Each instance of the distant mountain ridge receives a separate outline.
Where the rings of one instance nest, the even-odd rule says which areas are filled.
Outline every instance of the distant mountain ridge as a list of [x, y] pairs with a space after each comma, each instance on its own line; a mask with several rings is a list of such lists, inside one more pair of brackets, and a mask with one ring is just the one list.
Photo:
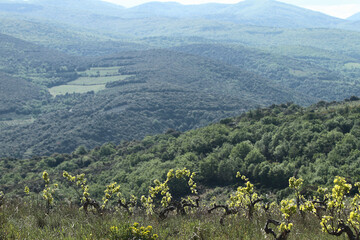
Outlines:
[[51, 0], [47, 1], [43, 0], [13, 1], [0, 1], [0, 13], [15, 13], [39, 19], [47, 19], [53, 22], [63, 22], [69, 24], [74, 24], [89, 28], [105, 26], [109, 24], [126, 19], [133, 19], [156, 18], [160, 17], [169, 18], [177, 18], [213, 20], [223, 22], [229, 22], [239, 24], [275, 27], [298, 28], [331, 28], [348, 21], [321, 13], [273, 0], [247, 0], [234, 4], [228, 4], [212, 3], [196, 5], [185, 5], [175, 2], [151, 2], [130, 8], [125, 8], [121, 6], [98, 0], [61, 1]]
[[133, 7], [124, 12], [125, 16], [132, 17], [146, 17], [157, 16], [183, 18], [203, 18], [211, 20], [226, 21], [237, 23], [263, 26], [282, 27], [297, 27], [301, 28], [314, 27], [332, 27], [343, 22], [343, 20], [321, 13], [284, 3], [272, 0], [247, 0], [234, 4], [223, 4], [213, 3], [197, 5], [184, 5], [174, 2], [152, 2]]

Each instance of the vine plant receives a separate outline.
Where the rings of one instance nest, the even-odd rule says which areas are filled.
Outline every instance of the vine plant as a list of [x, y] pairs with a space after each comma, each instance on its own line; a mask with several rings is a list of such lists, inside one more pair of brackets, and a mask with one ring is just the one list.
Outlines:
[[[189, 197], [181, 199], [181, 201], [174, 200], [170, 192], [170, 188], [168, 184], [170, 180], [175, 179], [183, 179], [187, 180], [188, 185], [190, 189], [191, 193], [197, 195], [196, 184], [193, 179], [195, 177], [195, 173], [185, 168], [184, 169], [175, 171], [172, 169], [167, 173], [167, 177], [165, 181], [161, 183], [158, 179], [154, 180], [155, 187], [150, 187], [149, 194], [146, 198], [144, 195], [141, 197], [141, 201], [146, 210], [148, 215], [153, 215], [154, 213], [158, 215], [160, 219], [165, 219], [169, 212], [176, 210], [177, 213], [184, 214], [186, 213], [186, 209], [191, 208], [199, 207], [199, 201], [200, 199], [198, 195], [195, 201]], [[161, 196], [162, 198], [158, 207], [154, 202], [155, 196]]]
[[[272, 219], [268, 219], [265, 225], [264, 230], [266, 234], [270, 234], [277, 240], [286, 240], [288, 237], [290, 232], [293, 227], [293, 223], [291, 221], [291, 217], [296, 213], [299, 208], [303, 209], [301, 203], [305, 198], [301, 195], [299, 190], [303, 182], [302, 178], [298, 179], [292, 176], [289, 180], [289, 188], [295, 190], [296, 200], [290, 199], [282, 200], [280, 204], [280, 212], [281, 210], [283, 220], [279, 221]], [[270, 229], [270, 224], [277, 226], [278, 230], [277, 234], [271, 227]]]
[[210, 213], [216, 209], [221, 208], [224, 210], [224, 214], [221, 216], [220, 221], [221, 225], [224, 225], [224, 220], [226, 216], [233, 214], [238, 214], [241, 210], [245, 211], [247, 217], [250, 219], [252, 218], [255, 210], [260, 208], [260, 204], [258, 204], [264, 200], [255, 192], [254, 186], [249, 180], [246, 176], [240, 174], [238, 171], [236, 177], [241, 179], [245, 182], [245, 186], [241, 187], [242, 186], [238, 187], [235, 193], [230, 195], [229, 199], [225, 205], [221, 205], [213, 204], [212, 208], [207, 211]]
[[[95, 200], [90, 197], [89, 188], [87, 184], [87, 179], [85, 178], [85, 174], [81, 174], [74, 176], [71, 175], [66, 171], [63, 172], [63, 177], [69, 181], [71, 183], [72, 183], [75, 190], [81, 200], [81, 209], [83, 209], [87, 214], [90, 206], [94, 208], [92, 209], [96, 209], [98, 213], [102, 211], [100, 204]], [[78, 189], [79, 188], [80, 188], [82, 192], [81, 194]]]
[[104, 204], [100, 207], [104, 210], [106, 206], [111, 198], [115, 195], [116, 195], [118, 199], [117, 204], [121, 207], [125, 209], [128, 213], [130, 215], [132, 215], [133, 212], [137, 202], [137, 198], [133, 195], [131, 197], [129, 201], [127, 201], [125, 197], [122, 197], [122, 193], [120, 191], [120, 185], [119, 185], [115, 182], [107, 186], [104, 192], [105, 194], [103, 198], [102, 197], [103, 203]]
[[[345, 178], [337, 176], [334, 180], [334, 185], [331, 191], [331, 193], [327, 193], [325, 197], [326, 201], [326, 212], [321, 221], [322, 231], [334, 236], [341, 236], [342, 234], [346, 234], [349, 240], [360, 240], [360, 194], [359, 196], [360, 188], [360, 183], [355, 183], [355, 187], [358, 187], [358, 192], [352, 198], [347, 201], [347, 196], [352, 188], [352, 185], [346, 182]], [[349, 200], [350, 204], [346, 204]]]
[[[52, 207], [54, 203], [54, 200], [53, 195], [58, 188], [58, 184], [56, 184], [50, 185], [50, 179], [48, 174], [47, 171], [44, 171], [42, 175], [42, 177], [45, 183], [45, 187], [44, 187], [42, 196], [43, 198], [46, 202], [46, 213], [49, 214]], [[28, 190], [27, 188], [26, 190]]]

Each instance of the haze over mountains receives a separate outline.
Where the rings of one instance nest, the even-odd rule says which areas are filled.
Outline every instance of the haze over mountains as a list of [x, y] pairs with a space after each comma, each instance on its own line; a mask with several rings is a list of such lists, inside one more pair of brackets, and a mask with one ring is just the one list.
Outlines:
[[[29, 1], [4, 1], [0, 2], [0, 11], [5, 14], [20, 14], [24, 17], [28, 17], [64, 23], [92, 28], [96, 28], [100, 24], [104, 24], [110, 22], [120, 22], [125, 19], [154, 18], [201, 19], [260, 26], [299, 28], [316, 28], [323, 27], [328, 28], [340, 26], [347, 21], [342, 19], [335, 18], [322, 13], [302, 8], [288, 4], [272, 0], [248, 0], [240, 2], [236, 4], [223, 4], [215, 3], [196, 5], [184, 5], [174, 2], [153, 2], [147, 3], [131, 8], [126, 8], [109, 3], [96, 0], [65, 1], [47, 0], [31, 0]], [[107, 26], [107, 29], [115, 30], [114, 26]], [[356, 15], [348, 19], [350, 20], [357, 20]]]
[[159, 3], [161, 2], [148, 3], [135, 7], [129, 9], [125, 12], [125, 16], [138, 17], [152, 17], [157, 16], [183, 18], [202, 18], [204, 19], [253, 25], [262, 26], [301, 28], [310, 27], [333, 27], [342, 22], [342, 20], [320, 13], [287, 4], [271, 0], [248, 0], [234, 4], [213, 4], [191, 5], [183, 5], [176, 3]]
[[70, 152], [81, 144], [91, 148], [113, 140], [116, 144], [123, 140], [140, 139], [146, 135], [164, 132], [170, 128], [183, 131], [206, 125], [260, 106], [289, 102], [307, 105], [323, 100], [327, 101], [342, 100], [360, 94], [360, 31], [357, 15], [346, 20], [271, 0], [249, 0], [234, 4], [183, 5], [172, 2], [167, 3], [153, 2], [130, 8], [126, 8], [97, 0], [62, 1], [52, 0], [9, 1], [0, 0], [0, 81], [1, 85], [0, 114], [0, 156], [29, 156], [62, 152]]

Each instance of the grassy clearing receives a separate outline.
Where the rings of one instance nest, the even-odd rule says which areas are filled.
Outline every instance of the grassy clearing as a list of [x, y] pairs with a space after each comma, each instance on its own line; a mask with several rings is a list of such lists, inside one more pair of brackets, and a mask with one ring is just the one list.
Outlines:
[[77, 72], [82, 76], [77, 79], [66, 84], [50, 88], [49, 90], [50, 94], [54, 96], [59, 95], [63, 95], [67, 93], [71, 94], [72, 93], [85, 93], [91, 91], [97, 92], [105, 89], [106, 83], [117, 81], [121, 81], [133, 75], [120, 75], [118, 71], [120, 67], [114, 66], [116, 67], [97, 67], [81, 72]]
[[67, 93], [85, 93], [91, 91], [97, 92], [101, 90], [105, 89], [105, 84], [101, 84], [97, 85], [91, 85], [87, 86], [87, 85], [82, 86], [76, 85], [63, 85], [54, 87], [49, 89], [50, 94], [54, 96], [59, 95], [64, 95]]

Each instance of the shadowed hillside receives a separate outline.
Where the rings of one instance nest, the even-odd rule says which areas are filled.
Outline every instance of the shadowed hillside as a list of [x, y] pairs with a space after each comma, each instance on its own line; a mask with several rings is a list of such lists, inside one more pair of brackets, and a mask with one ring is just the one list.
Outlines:
[[[44, 105], [36, 107], [41, 113], [31, 125], [14, 127], [2, 131], [2, 144], [1, 155], [6, 156], [17, 155], [50, 154], [54, 152], [71, 152], [79, 145], [83, 144], [90, 148], [111, 141], [118, 143], [122, 140], [139, 139], [148, 134], [163, 132], [169, 128], [185, 130], [201, 126], [228, 116], [233, 116], [256, 106], [277, 102], [292, 101], [308, 104], [312, 101], [288, 89], [280, 88], [264, 78], [246, 71], [202, 58], [186, 54], [162, 50], [151, 51], [126, 53], [102, 58], [97, 60], [97, 66], [117, 66], [116, 74], [124, 74], [129, 77], [122, 80], [106, 83], [105, 89], [97, 93], [91, 92], [84, 94], [71, 94], [59, 95]], [[97, 78], [88, 78], [93, 81], [101, 80], [101, 76]], [[65, 84], [55, 88], [66, 88]], [[83, 87], [74, 85], [73, 87]]]

